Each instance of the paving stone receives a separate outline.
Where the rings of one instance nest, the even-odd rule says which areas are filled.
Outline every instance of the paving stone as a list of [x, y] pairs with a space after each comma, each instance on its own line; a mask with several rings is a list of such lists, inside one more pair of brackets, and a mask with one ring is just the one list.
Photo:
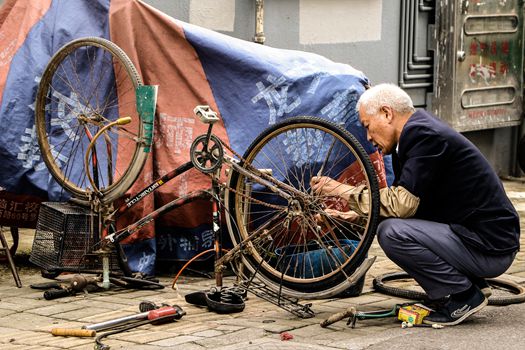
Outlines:
[[171, 338], [158, 341], [152, 342], [149, 344], [168, 347], [172, 347], [178, 345], [189, 343], [198, 340], [202, 339], [202, 338], [194, 336], [186, 335], [182, 335], [184, 336], [179, 336], [171, 337]]
[[264, 337], [264, 338], [251, 341], [247, 341], [239, 343], [221, 347], [215, 348], [217, 350], [235, 350], [239, 349], [250, 350], [265, 350], [269, 349], [290, 350], [300, 350], [304, 349], [311, 350], [319, 350], [323, 349], [325, 350], [338, 349], [333, 347], [324, 345], [325, 346], [321, 346], [316, 344], [312, 344], [308, 342], [300, 342], [294, 339], [287, 341], [282, 341], [278, 338]]
[[7, 318], [8, 316], [17, 312], [16, 310], [5, 308], [1, 308], [1, 304], [0, 307], [0, 318]]
[[96, 307], [90, 308], [85, 307], [80, 309], [68, 311], [60, 314], [57, 316], [61, 319], [70, 320], [75, 320], [88, 323], [93, 317], [97, 317], [105, 318], [98, 321], [94, 323], [96, 323], [126, 315], [119, 313], [120, 316], [112, 317], [108, 316], [115, 311]]
[[223, 324], [232, 325], [243, 326], [247, 328], [255, 328], [264, 330], [273, 333], [279, 333], [293, 329], [296, 327], [293, 323], [297, 324], [297, 321], [291, 323], [287, 323], [283, 321], [279, 321], [271, 323], [262, 323], [263, 320], [257, 321], [252, 321], [248, 320], [244, 319], [234, 319], [219, 321]]
[[262, 329], [257, 328], [253, 329], [245, 329], [238, 331], [222, 335], [211, 339], [209, 338], [201, 340], [196, 340], [195, 343], [207, 347], [217, 348], [218, 347], [233, 344], [243, 343], [260, 338], [266, 335], [266, 332]]
[[31, 330], [37, 327], [48, 325], [50, 327], [53, 323], [54, 319], [50, 317], [42, 316], [34, 314], [27, 312], [21, 312], [12, 314], [5, 318], [0, 318], [0, 327], [4, 327], [17, 329], [22, 330]]
[[18, 339], [22, 339], [30, 337], [32, 337], [38, 334], [37, 332], [31, 331], [22, 331], [17, 329], [4, 327], [0, 327], [0, 343], [5, 344], [11, 343], [16, 340]]
[[215, 328], [215, 329], [221, 331], [225, 332], [223, 333], [231, 332], [239, 330], [246, 328], [246, 327], [237, 326], [227, 325], [220, 325]]
[[140, 344], [145, 344], [155, 342], [163, 339], [172, 338], [175, 334], [172, 332], [160, 331], [156, 331], [152, 329], [142, 330], [135, 329], [124, 333], [116, 334], [112, 337], [116, 339], [121, 339], [135, 343]]
[[128, 345], [125, 349], [126, 350], [165, 350], [166, 348], [164, 347], [146, 344], [136, 344], [132, 345]]
[[85, 308], [86, 306], [81, 305], [77, 303], [69, 303], [67, 304], [54, 304], [41, 307], [32, 309], [32, 313], [34, 313], [40, 315], [47, 316], [58, 315], [68, 311], [77, 310]]
[[48, 346], [56, 347], [60, 348], [69, 349], [70, 347], [74, 347], [84, 345], [93, 345], [94, 338], [67, 337], [61, 337], [59, 336], [55, 337], [50, 334], [50, 339], [45, 338], [41, 340], [40, 344], [44, 344]]
[[65, 348], [60, 348], [42, 345], [36, 345], [30, 346], [24, 345], [20, 345], [20, 348], [16, 347], [16, 348], [7, 347], [2, 349], [4, 350], [13, 349], [35, 350], [54, 350], [63, 349]]
[[206, 338], [214, 337], [223, 335], [224, 333], [220, 331], [211, 329], [213, 330], [207, 330], [199, 332], [193, 333], [193, 336], [199, 337]]
[[[110, 336], [107, 338], [102, 339], [102, 343], [107, 345], [110, 346], [111, 350], [121, 349], [122, 350], [126, 350], [132, 347], [138, 346], [140, 345], [129, 342], [115, 339]], [[94, 341], [92, 342], [86, 350], [93, 350], [94, 346]], [[141, 344], [140, 344], [141, 347], [143, 345]]]

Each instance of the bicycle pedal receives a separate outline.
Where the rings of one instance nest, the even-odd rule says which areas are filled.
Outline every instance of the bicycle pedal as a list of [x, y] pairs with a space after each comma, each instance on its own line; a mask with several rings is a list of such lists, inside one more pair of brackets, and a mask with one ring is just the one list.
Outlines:
[[220, 120], [216, 112], [215, 112], [207, 105], [199, 105], [194, 108], [194, 112], [196, 116], [198, 116], [201, 122], [208, 124], [213, 124], [218, 121]]

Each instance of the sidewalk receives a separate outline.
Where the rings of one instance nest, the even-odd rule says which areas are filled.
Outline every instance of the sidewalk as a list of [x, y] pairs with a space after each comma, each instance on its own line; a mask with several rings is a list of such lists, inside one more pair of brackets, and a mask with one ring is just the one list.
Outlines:
[[[421, 328], [400, 329], [400, 323], [393, 318], [358, 321], [354, 330], [346, 325], [346, 319], [326, 328], [320, 328], [319, 323], [332, 314], [353, 305], [361, 311], [387, 308], [407, 300], [390, 297], [373, 291], [372, 286], [373, 277], [399, 269], [385, 257], [378, 245], [374, 243], [368, 255], [377, 255], [377, 259], [368, 274], [363, 295], [353, 298], [310, 301], [317, 316], [309, 319], [300, 319], [282, 309], [252, 295], [246, 300], [246, 309], [239, 314], [219, 315], [186, 303], [183, 296], [192, 291], [207, 289], [215, 284], [214, 280], [201, 278], [182, 278], [178, 284], [178, 290], [170, 289], [172, 276], [161, 277], [161, 282], [168, 287], [162, 290], [151, 291], [117, 290], [63, 298], [50, 301], [43, 299], [42, 291], [30, 289], [30, 284], [48, 281], [42, 278], [38, 269], [22, 266], [19, 271], [24, 288], [18, 289], [6, 264], [0, 265], [0, 348], [25, 350], [94, 349], [94, 338], [55, 337], [48, 332], [55, 327], [73, 328], [139, 313], [138, 304], [144, 300], [179, 305], [188, 313], [178, 322], [155, 326], [149, 325], [136, 328], [128, 332], [112, 335], [102, 341], [113, 349], [180, 349], [189, 350], [218, 349], [222, 350], [245, 349], [465, 349], [523, 349], [522, 333], [525, 328], [525, 303], [503, 307], [488, 306], [460, 326], [441, 329]], [[522, 247], [525, 247], [525, 183], [516, 181], [505, 181], [505, 186], [522, 219]], [[525, 285], [525, 250], [518, 253], [514, 263], [503, 277]], [[25, 232], [18, 254], [22, 254], [30, 244], [31, 237]], [[279, 335], [284, 332], [291, 334], [294, 338], [284, 342]], [[233, 278], [227, 277], [224, 285], [231, 285]]]

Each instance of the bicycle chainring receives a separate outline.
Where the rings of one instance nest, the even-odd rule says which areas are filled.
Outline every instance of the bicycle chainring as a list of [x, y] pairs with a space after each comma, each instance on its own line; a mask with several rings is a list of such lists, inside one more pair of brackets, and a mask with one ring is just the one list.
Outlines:
[[204, 134], [197, 137], [193, 142], [190, 149], [190, 155], [191, 161], [195, 168], [204, 173], [214, 173], [222, 164], [224, 153], [221, 141], [214, 135], [210, 135], [209, 140], [207, 135]]

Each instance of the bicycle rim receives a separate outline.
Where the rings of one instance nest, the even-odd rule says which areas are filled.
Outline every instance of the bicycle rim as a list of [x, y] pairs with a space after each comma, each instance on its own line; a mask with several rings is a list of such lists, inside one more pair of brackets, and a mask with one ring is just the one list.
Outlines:
[[100, 38], [83, 38], [71, 42], [62, 47], [51, 59], [44, 72], [38, 90], [36, 106], [36, 129], [42, 157], [49, 171], [58, 184], [67, 192], [59, 191], [59, 197], [52, 200], [65, 200], [70, 194], [81, 200], [89, 200], [89, 194], [93, 189], [86, 176], [84, 157], [92, 136], [105, 125], [123, 116], [129, 116], [133, 121], [129, 124], [108, 129], [105, 134], [98, 138], [94, 148], [94, 153], [90, 154], [90, 171], [94, 178], [105, 202], [113, 201], [125, 192], [136, 179], [146, 158], [140, 142], [143, 134], [143, 125], [136, 108], [135, 90], [142, 82], [133, 64], [123, 51], [110, 41]]
[[[233, 171], [226, 198], [230, 213], [229, 227], [232, 240], [237, 244], [256, 232], [257, 238], [246, 243], [245, 263], [252, 272], [259, 272], [272, 289], [284, 290], [312, 297], [323, 297], [345, 282], [363, 261], [374, 236], [378, 221], [379, 199], [377, 178], [368, 156], [356, 139], [344, 129], [322, 119], [311, 117], [295, 117], [275, 125], [263, 132], [247, 150], [240, 165], [248, 170], [261, 169], [271, 174], [269, 184], [260, 184], [241, 174]], [[352, 223], [325, 215], [323, 206], [347, 212], [350, 208], [343, 199], [313, 194], [310, 188], [310, 178], [319, 175], [332, 177], [343, 183], [366, 186], [370, 194], [368, 213], [360, 217], [358, 222]], [[273, 184], [284, 192], [279, 195], [271, 190]]]

